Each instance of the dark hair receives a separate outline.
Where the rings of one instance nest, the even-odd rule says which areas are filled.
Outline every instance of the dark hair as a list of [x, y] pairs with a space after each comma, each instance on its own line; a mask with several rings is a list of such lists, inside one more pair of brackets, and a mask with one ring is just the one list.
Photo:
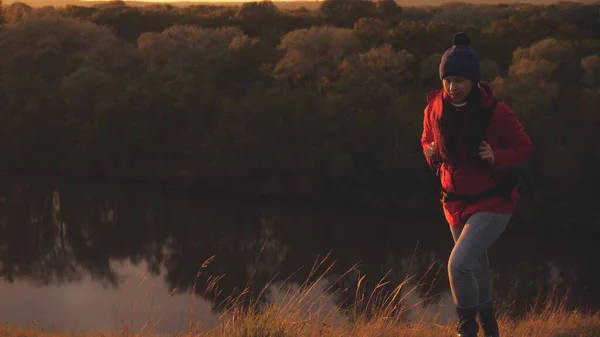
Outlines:
[[[434, 135], [434, 141], [438, 150], [438, 153], [443, 160], [452, 164], [456, 164], [466, 161], [474, 165], [481, 165], [483, 162], [479, 156], [479, 147], [481, 143], [486, 137], [488, 123], [484, 105], [480, 89], [478, 85], [474, 84], [470, 93], [467, 99], [468, 104], [463, 108], [467, 110], [459, 113], [466, 113], [466, 123], [458, 123], [457, 118], [457, 108], [451, 104], [450, 100], [444, 97], [443, 102], [443, 108], [441, 114], [437, 118], [433, 131]], [[466, 157], [461, 157], [458, 147], [458, 136], [464, 136]]]

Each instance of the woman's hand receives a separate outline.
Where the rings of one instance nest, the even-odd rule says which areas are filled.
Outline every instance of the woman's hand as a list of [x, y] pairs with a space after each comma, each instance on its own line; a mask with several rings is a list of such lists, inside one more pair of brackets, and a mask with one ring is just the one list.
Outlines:
[[483, 141], [480, 146], [479, 149], [479, 157], [486, 161], [490, 164], [494, 164], [495, 162], [495, 156], [493, 151], [491, 147], [487, 142]]
[[434, 142], [431, 142], [427, 147], [425, 151], [425, 156], [426, 154], [427, 158], [432, 158], [436, 155], [437, 151], [436, 147]]

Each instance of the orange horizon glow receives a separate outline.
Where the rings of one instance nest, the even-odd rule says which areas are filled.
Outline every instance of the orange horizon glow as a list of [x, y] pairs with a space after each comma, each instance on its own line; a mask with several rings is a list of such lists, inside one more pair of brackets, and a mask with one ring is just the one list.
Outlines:
[[[213, 2], [218, 3], [236, 3], [255, 2], [259, 2], [263, 0], [125, 0], [123, 1], [140, 2], [155, 2], [159, 3], [180, 2], [188, 2], [192, 3], [194, 2], [205, 3], [209, 3]], [[270, 0], [273, 2], [320, 2], [324, 0]], [[112, 0], [80, 0], [83, 2], [95, 2], [104, 1], [109, 2]]]

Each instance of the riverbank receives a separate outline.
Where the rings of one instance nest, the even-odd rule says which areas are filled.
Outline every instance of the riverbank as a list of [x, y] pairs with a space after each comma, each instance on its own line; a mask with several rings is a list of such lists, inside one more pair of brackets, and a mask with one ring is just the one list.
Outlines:
[[[300, 284], [284, 281], [273, 281], [261, 287], [248, 286], [238, 293], [214, 302], [215, 315], [210, 320], [196, 309], [195, 303], [198, 298], [190, 295], [190, 306], [167, 309], [178, 311], [183, 308], [183, 325], [166, 335], [158, 332], [165, 331], [159, 314], [152, 313], [141, 321], [136, 321], [125, 312], [117, 311], [120, 326], [92, 332], [89, 328], [77, 328], [78, 314], [72, 316], [73, 325], [64, 324], [54, 327], [49, 317], [39, 317], [50, 330], [46, 330], [41, 326], [20, 326], [8, 323], [0, 324], [0, 337], [214, 337], [340, 337], [344, 336], [369, 337], [411, 337], [436, 336], [445, 337], [454, 336], [455, 320], [448, 312], [453, 312], [452, 298], [443, 299], [433, 293], [421, 294], [422, 284], [409, 276], [398, 284], [385, 277], [379, 280], [371, 279], [354, 267], [339, 276], [332, 269], [335, 264], [326, 256], [313, 264], [305, 281]], [[529, 312], [518, 311], [513, 302], [498, 298], [499, 305], [498, 316], [502, 336], [519, 337], [600, 337], [600, 311], [580, 310], [569, 305], [568, 294], [554, 292], [539, 297], [529, 305]], [[210, 297], [223, 291], [218, 287], [222, 277], [209, 277], [203, 297]], [[213, 261], [214, 255], [204, 262], [196, 275], [200, 276]], [[98, 309], [102, 304], [94, 300], [85, 302], [92, 309]], [[198, 278], [193, 286], [197, 294], [203, 293], [198, 287], [201, 283]], [[59, 302], [55, 310], [61, 310]], [[144, 298], [149, 294], [145, 289]]]
[[[317, 336], [358, 336], [362, 337], [391, 336], [404, 337], [441, 336], [452, 336], [453, 326], [447, 326], [418, 323], [410, 326], [392, 322], [388, 322], [383, 318], [366, 321], [362, 320], [352, 324], [329, 325], [318, 319], [301, 319], [273, 310], [261, 314], [253, 314], [224, 320], [219, 327], [210, 332], [203, 333], [186, 332], [170, 336], [243, 337], [254, 336], [258, 337]], [[585, 337], [600, 336], [600, 316], [572, 311], [556, 310], [551, 310], [527, 317], [517, 321], [501, 320], [502, 336], [519, 337], [566, 337], [570, 336]], [[35, 328], [31, 328], [2, 325], [0, 329], [0, 337], [92, 337], [159, 336], [147, 331], [139, 332], [131, 332], [95, 333], [91, 332], [75, 333], [48, 333]]]
[[[210, 326], [194, 312], [193, 305], [188, 308], [187, 327], [178, 333], [159, 334], [161, 317], [155, 317], [134, 328], [126, 317], [121, 317], [122, 326], [119, 331], [77, 331], [67, 327], [61, 330], [49, 332], [34, 326], [25, 327], [7, 324], [0, 326], [0, 337], [193, 337], [347, 337], [421, 337], [425, 336], [442, 337], [454, 336], [455, 320], [442, 313], [444, 306], [452, 305], [424, 299], [415, 300], [414, 294], [418, 288], [407, 279], [394, 287], [385, 279], [379, 280], [372, 291], [366, 290], [366, 276], [359, 277], [356, 288], [343, 288], [334, 291], [341, 278], [328, 285], [327, 290], [320, 289], [328, 272], [319, 275], [313, 267], [310, 278], [301, 285], [272, 284], [256, 294], [248, 287], [237, 296], [230, 296], [223, 302], [216, 321]], [[503, 307], [497, 313], [502, 336], [519, 337], [600, 337], [600, 313], [566, 308], [566, 298], [550, 295], [546, 300], [533, 303], [527, 313], [516, 315], [514, 309]], [[353, 298], [351, 302], [340, 303], [332, 298], [343, 293]], [[215, 290], [218, 280], [213, 280], [207, 288], [207, 294]], [[278, 295], [273, 296], [272, 287], [276, 287]], [[267, 303], [256, 299], [269, 297]], [[324, 265], [318, 262], [317, 267]]]

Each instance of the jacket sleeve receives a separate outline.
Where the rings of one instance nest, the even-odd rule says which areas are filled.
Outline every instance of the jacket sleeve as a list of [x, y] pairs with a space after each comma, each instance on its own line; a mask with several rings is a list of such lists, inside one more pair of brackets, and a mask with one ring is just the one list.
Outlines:
[[523, 126], [512, 109], [503, 103], [499, 103], [498, 108], [498, 123], [499, 137], [502, 148], [494, 150], [495, 161], [494, 166], [496, 170], [504, 170], [522, 164], [528, 158], [532, 151], [532, 144]]
[[430, 159], [425, 155], [425, 151], [428, 146], [434, 140], [432, 130], [430, 124], [430, 106], [427, 106], [424, 111], [423, 125], [423, 129], [421, 139], [421, 144], [423, 153], [428, 164], [431, 168], [435, 168], [439, 167], [440, 163], [436, 155]]

